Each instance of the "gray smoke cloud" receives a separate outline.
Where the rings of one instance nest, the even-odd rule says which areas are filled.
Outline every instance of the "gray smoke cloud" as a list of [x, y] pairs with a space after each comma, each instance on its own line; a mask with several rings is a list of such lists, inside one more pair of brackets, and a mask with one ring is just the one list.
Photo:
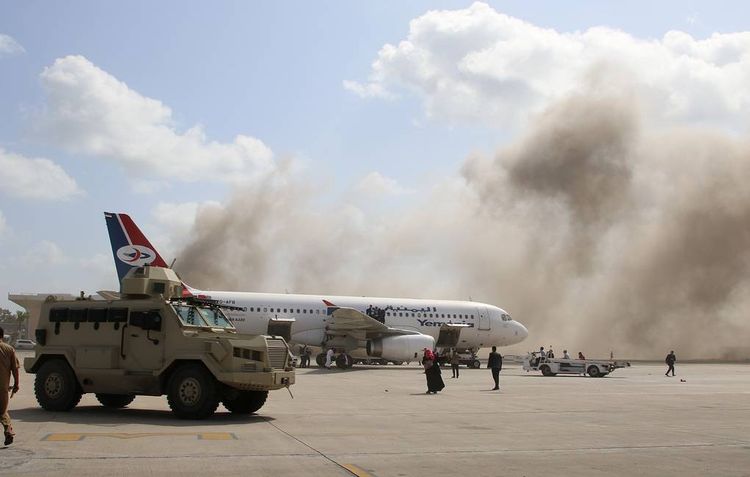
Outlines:
[[285, 166], [251, 187], [236, 190], [226, 205], [202, 208], [197, 215], [191, 243], [179, 254], [178, 270], [188, 283], [207, 289], [424, 297], [477, 300], [502, 306], [530, 329], [530, 338], [516, 350], [550, 345], [601, 357], [613, 350], [618, 357], [660, 358], [672, 348], [685, 358], [749, 358], [750, 260], [750, 149], [746, 141], [705, 129], [669, 129], [644, 126], [638, 104], [633, 98], [607, 94], [575, 95], [553, 106], [536, 119], [525, 135], [490, 157], [475, 155], [464, 160], [459, 172], [397, 211], [373, 212], [343, 200], [331, 205], [315, 199], [317, 188]]

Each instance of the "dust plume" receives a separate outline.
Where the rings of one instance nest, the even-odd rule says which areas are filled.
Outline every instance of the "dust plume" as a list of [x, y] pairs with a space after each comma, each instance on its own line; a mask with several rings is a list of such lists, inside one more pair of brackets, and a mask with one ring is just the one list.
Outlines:
[[672, 348], [683, 358], [749, 358], [750, 264], [750, 150], [747, 141], [706, 129], [645, 126], [637, 101], [614, 94], [580, 94], [552, 106], [537, 118], [525, 134], [490, 158], [475, 154], [464, 161], [459, 174], [433, 186], [407, 206], [391, 212], [374, 212], [346, 196], [332, 205], [316, 199], [325, 185], [282, 168], [255, 185], [236, 190], [226, 205], [199, 210], [190, 243], [179, 255], [178, 270], [189, 283], [201, 288], [263, 291], [472, 299], [502, 306], [530, 329], [530, 338], [520, 347], [528, 350], [541, 345], [599, 356], [614, 355], [632, 358], [661, 358]]

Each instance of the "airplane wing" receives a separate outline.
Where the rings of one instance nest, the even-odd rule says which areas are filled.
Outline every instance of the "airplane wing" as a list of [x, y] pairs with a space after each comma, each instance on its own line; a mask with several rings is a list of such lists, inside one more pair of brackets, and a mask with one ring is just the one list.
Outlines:
[[392, 328], [369, 316], [355, 309], [346, 307], [335, 307], [330, 313], [331, 318], [326, 328], [327, 333], [333, 335], [351, 335], [360, 338], [371, 339], [385, 336], [406, 335], [416, 335], [421, 333], [415, 331]]

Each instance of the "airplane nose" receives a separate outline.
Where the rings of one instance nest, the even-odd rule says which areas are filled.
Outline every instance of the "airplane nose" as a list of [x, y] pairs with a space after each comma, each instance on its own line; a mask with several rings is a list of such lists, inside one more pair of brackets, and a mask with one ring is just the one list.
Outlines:
[[516, 327], [517, 343], [522, 341], [528, 337], [528, 331], [526, 327], [520, 323], [516, 322]]

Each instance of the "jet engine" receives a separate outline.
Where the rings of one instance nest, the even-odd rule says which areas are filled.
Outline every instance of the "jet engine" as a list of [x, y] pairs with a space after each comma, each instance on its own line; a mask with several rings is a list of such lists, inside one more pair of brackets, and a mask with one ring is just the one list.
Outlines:
[[427, 335], [419, 334], [417, 335], [406, 335], [394, 336], [369, 340], [366, 345], [367, 355], [371, 357], [378, 357], [390, 360], [407, 361], [419, 360], [423, 353], [424, 348], [433, 349], [435, 344], [434, 338]]

